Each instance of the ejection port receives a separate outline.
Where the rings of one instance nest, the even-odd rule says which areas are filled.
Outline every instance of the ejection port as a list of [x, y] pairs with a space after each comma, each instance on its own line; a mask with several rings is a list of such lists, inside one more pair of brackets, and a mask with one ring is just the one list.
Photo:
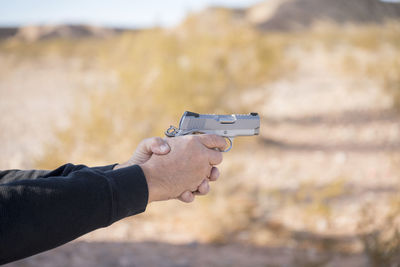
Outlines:
[[223, 124], [233, 124], [236, 120], [236, 116], [234, 115], [221, 115], [220, 117], [219, 115], [218, 121]]

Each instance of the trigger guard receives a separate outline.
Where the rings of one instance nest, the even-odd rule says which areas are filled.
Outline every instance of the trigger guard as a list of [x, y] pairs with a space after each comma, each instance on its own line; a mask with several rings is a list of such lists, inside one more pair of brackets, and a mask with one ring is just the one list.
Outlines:
[[227, 138], [229, 142], [229, 146], [230, 145], [228, 149], [221, 151], [222, 152], [228, 152], [232, 149], [233, 143], [233, 142], [232, 138], [228, 137], [224, 137], [226, 140]]

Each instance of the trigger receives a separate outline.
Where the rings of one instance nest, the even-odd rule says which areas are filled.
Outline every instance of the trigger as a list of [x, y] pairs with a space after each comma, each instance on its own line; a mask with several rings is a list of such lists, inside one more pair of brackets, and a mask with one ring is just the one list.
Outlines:
[[227, 137], [223, 137], [229, 141], [229, 148], [226, 149], [220, 152], [229, 152], [231, 149], [233, 145], [233, 138]]

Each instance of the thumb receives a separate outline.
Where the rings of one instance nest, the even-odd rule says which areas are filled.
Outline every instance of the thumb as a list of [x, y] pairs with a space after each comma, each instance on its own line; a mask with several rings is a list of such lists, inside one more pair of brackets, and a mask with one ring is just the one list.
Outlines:
[[150, 138], [146, 145], [147, 151], [149, 152], [148, 154], [154, 153], [155, 154], [161, 155], [168, 154], [170, 151], [170, 147], [166, 141], [166, 140], [163, 139], [159, 137], [153, 137], [155, 138]]

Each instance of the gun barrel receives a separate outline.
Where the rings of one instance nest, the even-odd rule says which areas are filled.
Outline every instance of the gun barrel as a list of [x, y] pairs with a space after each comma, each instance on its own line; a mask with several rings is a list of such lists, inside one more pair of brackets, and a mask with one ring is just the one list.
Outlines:
[[234, 137], [239, 136], [249, 136], [258, 135], [260, 130], [260, 118], [258, 114], [259, 113], [222, 115], [208, 114], [202, 114], [186, 111], [180, 119], [179, 128], [172, 126], [165, 131], [165, 135], [169, 137], [199, 133], [208, 134], [214, 134], [222, 136], [229, 139], [230, 147], [222, 152], [228, 152], [232, 147]]

